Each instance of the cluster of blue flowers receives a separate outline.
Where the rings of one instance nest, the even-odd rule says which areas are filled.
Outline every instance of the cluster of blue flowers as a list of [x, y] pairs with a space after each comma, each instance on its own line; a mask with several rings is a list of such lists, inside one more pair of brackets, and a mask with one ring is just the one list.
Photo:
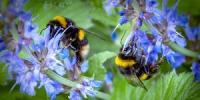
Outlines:
[[[135, 20], [134, 24], [135, 23], [131, 29], [130, 35], [127, 38], [124, 44], [125, 45], [129, 42], [134, 38], [137, 38], [137, 42], [140, 47], [144, 50], [144, 54], [146, 55], [146, 63], [150, 63], [154, 64], [158, 62], [159, 58], [163, 58], [164, 56], [174, 69], [178, 68], [178, 67], [186, 61], [186, 57], [180, 53], [175, 51], [171, 49], [168, 45], [169, 42], [173, 42], [177, 44], [179, 46], [184, 48], [187, 44], [186, 43], [186, 38], [184, 38], [182, 34], [177, 31], [177, 27], [182, 27], [184, 30], [188, 39], [194, 41], [198, 39], [199, 39], [199, 26], [196, 28], [191, 28], [189, 24], [189, 20], [188, 16], [184, 15], [179, 15], [177, 11], [178, 1], [178, 0], [175, 1], [174, 5], [170, 8], [167, 6], [168, 2], [168, 0], [163, 0], [162, 3], [162, 8], [161, 10], [158, 6], [158, 1], [154, 0], [108, 0], [105, 4], [105, 9], [107, 12], [111, 11], [112, 6], [113, 7], [120, 7], [122, 10], [118, 13], [121, 17], [119, 21], [119, 25], [122, 25], [130, 22], [131, 23]], [[198, 63], [193, 63], [193, 71], [195, 75], [196, 80], [200, 81], [199, 79], [200, 67]], [[148, 30], [144, 30], [143, 26], [147, 26]]]
[[[70, 55], [68, 48], [64, 48], [60, 43], [60, 41], [64, 33], [63, 31], [57, 31], [55, 36], [52, 38], [50, 38], [50, 27], [48, 27], [43, 31], [44, 35], [43, 36], [37, 33], [38, 29], [37, 25], [32, 22], [32, 18], [31, 13], [24, 10], [24, 5], [26, 2], [26, 0], [10, 0], [8, 4], [0, 13], [0, 24], [4, 27], [1, 27], [0, 32], [1, 33], [0, 40], [0, 62], [6, 64], [4, 65], [8, 67], [8, 71], [10, 79], [16, 81], [12, 89], [17, 85], [21, 86], [20, 87], [20, 91], [27, 94], [31, 95], [35, 95], [35, 88], [39, 88], [44, 87], [47, 93], [52, 100], [54, 100], [57, 94], [64, 93], [66, 90], [63, 84], [51, 79], [45, 72], [48, 70], [52, 70], [57, 74], [61, 76], [66, 77], [69, 73], [73, 71], [76, 64], [76, 57]], [[95, 96], [96, 92], [93, 89], [101, 86], [101, 82], [93, 79], [81, 79], [80, 84], [70, 90], [70, 94], [69, 98], [72, 100], [81, 100], [82, 97], [91, 96]], [[81, 65], [82, 72], [85, 72], [87, 68], [87, 61]], [[23, 52], [25, 55], [24, 57], [20, 56]], [[71, 77], [67, 77], [68, 79], [72, 79]]]
[[[46, 27], [43, 32], [43, 35], [37, 33], [38, 31], [38, 26], [32, 22], [32, 17], [31, 13], [24, 10], [24, 4], [28, 1], [24, 0], [10, 0], [6, 6], [0, 0], [0, 5], [2, 9], [0, 9], [0, 62], [4, 64], [8, 69], [9, 79], [15, 81], [15, 83], [11, 89], [12, 91], [16, 85], [20, 85], [20, 91], [30, 95], [35, 95], [35, 88], [39, 88], [43, 87], [50, 98], [54, 100], [58, 94], [63, 93], [70, 92], [69, 97], [70, 100], [80, 100], [88, 96], [93, 97], [98, 93], [94, 90], [102, 86], [102, 82], [95, 80], [92, 78], [82, 78], [75, 80], [78, 84], [74, 87], [65, 88], [66, 86], [48, 75], [47, 71], [52, 70], [55, 74], [73, 81], [74, 77], [77, 62], [75, 56], [71, 55], [69, 49], [62, 46], [61, 42], [65, 29], [61, 28], [62, 31], [56, 31], [54, 37], [50, 39], [50, 27]], [[109, 0], [105, 4], [105, 9], [108, 13], [112, 7], [121, 7], [122, 9], [119, 13], [120, 17], [118, 26], [119, 26], [132, 22], [136, 23], [132, 27], [129, 35], [125, 41], [124, 46], [131, 42], [137, 43], [138, 48], [142, 49], [145, 56], [146, 63], [157, 64], [164, 56], [174, 69], [178, 68], [180, 65], [186, 61], [186, 57], [180, 53], [172, 50], [167, 43], [172, 42], [183, 48], [187, 46], [186, 40], [193, 41], [200, 41], [200, 27], [191, 27], [189, 24], [189, 17], [185, 15], [179, 15], [177, 12], [178, 0], [175, 3], [170, 9], [167, 5], [167, 0], [163, 0], [162, 9], [158, 9], [158, 2], [155, 0]], [[197, 81], [200, 81], [200, 64], [199, 60], [194, 60], [192, 64], [192, 71], [194, 72], [194, 76]], [[109, 90], [112, 88], [112, 80], [113, 76], [111, 72], [106, 73], [105, 82]], [[88, 67], [87, 60], [81, 64], [81, 74], [87, 71]], [[181, 26], [184, 30], [186, 38], [176, 29]], [[116, 34], [115, 32], [111, 33], [113, 41], [117, 38]], [[148, 26], [148, 29], [144, 30], [144, 26]]]

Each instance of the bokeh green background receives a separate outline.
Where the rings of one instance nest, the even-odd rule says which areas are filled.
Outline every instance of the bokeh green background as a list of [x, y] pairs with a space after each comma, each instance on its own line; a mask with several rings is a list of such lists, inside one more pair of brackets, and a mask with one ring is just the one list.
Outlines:
[[[134, 87], [128, 84], [122, 75], [121, 76], [115, 67], [113, 57], [117, 54], [120, 47], [119, 41], [124, 30], [127, 30], [131, 26], [128, 24], [123, 26], [118, 29], [118, 37], [117, 41], [113, 42], [111, 38], [110, 34], [114, 28], [118, 23], [119, 16], [118, 16], [117, 12], [120, 9], [113, 9], [109, 16], [103, 8], [103, 4], [104, 0], [29, 0], [25, 7], [26, 10], [32, 12], [33, 16], [33, 20], [39, 27], [38, 33], [44, 28], [50, 19], [57, 15], [65, 16], [75, 21], [78, 26], [84, 28], [97, 34], [102, 36], [106, 40], [103, 40], [91, 34], [87, 33], [87, 38], [89, 39], [89, 43], [91, 47], [90, 53], [88, 58], [89, 62], [89, 71], [83, 75], [94, 77], [100, 80], [104, 80], [104, 76], [107, 71], [112, 71], [114, 74], [113, 90], [110, 91], [103, 88], [100, 90], [110, 94], [113, 100], [173, 100], [171, 99], [180, 100], [186, 100], [184, 99], [193, 100], [200, 100], [200, 85], [193, 81], [193, 75], [190, 68], [191, 66], [191, 61], [189, 60], [178, 69], [178, 73], [173, 72], [170, 67], [169, 63], [165, 62], [160, 68], [161, 69], [155, 77], [150, 80], [144, 82], [148, 89], [148, 91], [138, 87]], [[36, 90], [36, 96], [29, 96], [25, 94], [21, 93], [18, 86], [10, 94], [9, 91], [15, 82], [7, 80], [6, 67], [1, 63], [0, 72], [0, 100], [42, 100], [49, 99], [43, 88]], [[200, 19], [200, 0], [180, 0], [178, 8], [179, 13], [185, 13], [189, 15], [193, 19], [192, 21], [195, 25], [199, 25]], [[59, 100], [64, 100], [68, 99], [68, 94], [61, 94], [56, 98]], [[170, 0], [169, 7], [173, 4], [175, 0]], [[94, 98], [87, 98], [90, 99], [96, 99]], [[2, 0], [6, 2], [8, 0]], [[23, 52], [21, 56], [24, 56]], [[161, 0], [158, 1], [161, 2]]]

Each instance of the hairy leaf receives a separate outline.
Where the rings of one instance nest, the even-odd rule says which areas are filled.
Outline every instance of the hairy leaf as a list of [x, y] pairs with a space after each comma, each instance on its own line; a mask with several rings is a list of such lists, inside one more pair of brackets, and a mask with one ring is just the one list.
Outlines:
[[166, 74], [162, 74], [156, 77], [158, 77], [159, 78], [154, 78], [144, 82], [144, 83], [148, 89], [148, 91], [146, 91], [142, 88], [129, 85], [122, 75], [117, 75], [119, 76], [115, 77], [114, 83], [114, 87], [112, 95], [112, 100], [123, 100], [121, 99], [129, 100], [184, 100], [200, 98], [200, 84], [196, 83], [193, 81], [193, 77], [191, 73], [182, 73], [178, 75], [177, 75], [174, 71]]

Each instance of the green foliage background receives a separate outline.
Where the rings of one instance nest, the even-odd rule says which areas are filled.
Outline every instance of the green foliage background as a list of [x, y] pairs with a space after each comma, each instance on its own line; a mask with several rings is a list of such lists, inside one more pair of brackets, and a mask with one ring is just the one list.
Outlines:
[[[116, 42], [112, 42], [110, 38], [110, 34], [115, 26], [117, 25], [119, 18], [116, 11], [120, 9], [113, 10], [111, 14], [109, 15], [104, 11], [103, 6], [103, 0], [30, 0], [25, 7], [27, 11], [31, 11], [34, 17], [33, 21], [39, 25], [39, 32], [44, 28], [50, 19], [57, 15], [65, 16], [75, 21], [76, 25], [86, 29], [94, 32], [106, 39], [105, 41], [90, 34], [87, 34], [91, 48], [91, 50], [88, 58], [89, 62], [89, 70], [83, 75], [88, 76], [94, 77], [102, 81], [107, 70], [114, 72], [113, 88], [112, 92], [104, 89], [104, 87], [102, 90], [111, 95], [111, 100], [173, 100], [171, 99], [180, 100], [200, 100], [200, 84], [193, 81], [193, 76], [191, 72], [190, 67], [191, 66], [189, 61], [178, 69], [177, 73], [171, 70], [170, 65], [166, 62], [162, 65], [159, 73], [153, 78], [143, 83], [148, 87], [148, 92], [139, 87], [134, 87], [128, 84], [122, 75], [120, 75], [115, 66], [113, 58], [118, 52], [120, 45], [119, 46], [120, 37], [125, 29], [129, 28], [130, 25], [126, 25], [117, 30], [119, 34], [118, 40]], [[44, 89], [37, 89], [36, 96], [29, 96], [20, 92], [19, 87], [15, 88], [13, 92], [9, 93], [10, 88], [13, 86], [14, 82], [12, 81], [8, 81], [7, 78], [6, 68], [4, 65], [0, 65], [0, 83], [0, 100], [6, 100], [4, 99], [15, 100], [40, 100], [49, 99], [45, 93]], [[194, 22], [199, 22], [198, 16], [200, 16], [200, 0], [180, 0], [179, 7], [179, 13], [184, 12], [189, 15], [193, 17], [194, 15]], [[63, 100], [68, 99], [67, 94], [61, 94], [56, 98], [59, 100]], [[170, 5], [173, 4], [174, 0], [170, 0]], [[93, 98], [87, 98], [90, 99], [95, 99]]]

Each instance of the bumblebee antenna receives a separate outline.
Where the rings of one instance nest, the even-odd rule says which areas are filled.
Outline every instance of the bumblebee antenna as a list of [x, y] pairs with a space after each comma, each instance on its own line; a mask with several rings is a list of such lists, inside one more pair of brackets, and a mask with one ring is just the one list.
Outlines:
[[44, 30], [48, 28], [47, 27], [45, 28], [40, 31], [40, 36]]
[[121, 24], [117, 24], [117, 25], [112, 32], [113, 34], [115, 32], [120, 25]]
[[122, 36], [122, 37], [120, 41], [121, 47], [123, 45], [122, 42], [123, 39], [125, 35], [126, 31], [125, 29]]

